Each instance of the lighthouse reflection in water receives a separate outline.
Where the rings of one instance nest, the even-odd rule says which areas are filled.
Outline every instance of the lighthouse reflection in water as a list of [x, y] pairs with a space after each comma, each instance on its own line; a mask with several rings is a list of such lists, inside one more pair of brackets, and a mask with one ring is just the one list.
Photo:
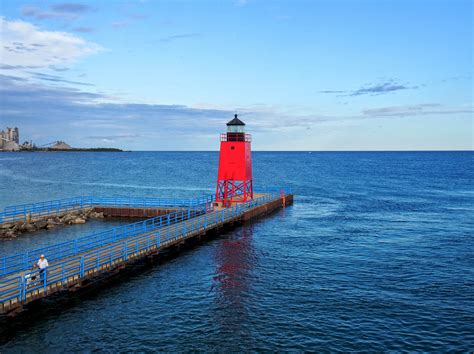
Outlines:
[[216, 274], [213, 279], [213, 284], [212, 289], [215, 294], [216, 310], [214, 316], [216, 321], [225, 325], [225, 330], [230, 331], [229, 324], [232, 323], [236, 330], [242, 331], [242, 325], [248, 322], [248, 312], [249, 308], [246, 302], [248, 294], [252, 291], [252, 281], [254, 278], [252, 274], [259, 261], [259, 256], [254, 246], [253, 239], [253, 224], [247, 224], [232, 231], [232, 234], [221, 241], [215, 251]]

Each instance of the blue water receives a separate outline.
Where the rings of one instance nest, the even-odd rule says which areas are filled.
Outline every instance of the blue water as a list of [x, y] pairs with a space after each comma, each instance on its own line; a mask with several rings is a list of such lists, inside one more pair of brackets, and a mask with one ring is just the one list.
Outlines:
[[[469, 152], [304, 153], [258, 152], [253, 154], [255, 184], [262, 187], [286, 185], [292, 188], [296, 196], [294, 205], [258, 221], [235, 229], [161, 264], [157, 264], [127, 279], [115, 282], [67, 306], [51, 306], [40, 316], [3, 326], [0, 332], [0, 352], [29, 352], [41, 349], [54, 352], [85, 351], [213, 351], [260, 350], [279, 351], [300, 350], [329, 351], [473, 351], [474, 341], [474, 154]], [[178, 197], [190, 197], [214, 191], [218, 155], [214, 152], [134, 152], [130, 153], [22, 153], [0, 154], [0, 206], [85, 194]], [[63, 229], [56, 229], [54, 234], [34, 234], [24, 239], [0, 242], [1, 251], [26, 248], [72, 237]], [[107, 224], [94, 222], [74, 230], [75, 234], [81, 235]]]

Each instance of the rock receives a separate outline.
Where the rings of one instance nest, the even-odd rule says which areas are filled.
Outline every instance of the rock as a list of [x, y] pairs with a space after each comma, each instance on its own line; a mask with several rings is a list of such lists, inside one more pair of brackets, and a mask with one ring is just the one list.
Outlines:
[[18, 231], [21, 232], [28, 232], [27, 227], [29, 225], [28, 223], [24, 223], [19, 226], [18, 227]]
[[32, 224], [26, 224], [25, 227], [25, 231], [27, 232], [31, 232], [36, 231], [36, 227]]
[[10, 229], [12, 225], [11, 223], [4, 223], [6, 224], [1, 224], [0, 227], [0, 229], [5, 229], [3, 230], [7, 229]]
[[10, 230], [6, 232], [3, 237], [6, 238], [15, 238], [16, 236], [15, 232], [14, 232]]
[[61, 222], [66, 224], [69, 223], [69, 222], [77, 217], [76, 215], [68, 214], [66, 214], [61, 220]]
[[81, 212], [79, 211], [72, 211], [67, 213], [63, 215], [62, 214], [61, 220], [65, 220], [68, 221], [76, 218], [81, 216]]
[[55, 218], [51, 218], [53, 219], [48, 219], [47, 222], [46, 228], [49, 229], [51, 229], [55, 227], [60, 224], [60, 223], [59, 219], [57, 222]]
[[73, 222], [71, 223], [76, 224], [82, 224], [86, 223], [86, 220], [85, 220], [81, 218], [77, 218], [71, 221]]
[[42, 220], [38, 220], [35, 224], [35, 227], [38, 229], [42, 229], [46, 227], [48, 223], [47, 220], [41, 219]]
[[72, 224], [76, 224], [76, 222], [75, 221], [79, 219], [80, 220], [84, 220], [84, 216], [83, 218], [82, 215], [78, 214], [76, 215], [67, 215], [67, 216], [63, 218], [62, 222], [65, 224], [71, 225]]

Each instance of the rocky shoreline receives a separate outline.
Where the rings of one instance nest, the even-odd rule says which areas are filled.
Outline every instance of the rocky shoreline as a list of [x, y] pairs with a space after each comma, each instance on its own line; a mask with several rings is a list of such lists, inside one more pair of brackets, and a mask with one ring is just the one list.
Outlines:
[[12, 239], [24, 233], [29, 233], [44, 229], [50, 229], [64, 225], [80, 224], [84, 224], [91, 218], [96, 219], [100, 219], [104, 218], [104, 214], [101, 212], [95, 212], [93, 208], [89, 208], [70, 212], [57, 216], [51, 215], [36, 219], [29, 222], [22, 222], [8, 223], [0, 225], [0, 239]]

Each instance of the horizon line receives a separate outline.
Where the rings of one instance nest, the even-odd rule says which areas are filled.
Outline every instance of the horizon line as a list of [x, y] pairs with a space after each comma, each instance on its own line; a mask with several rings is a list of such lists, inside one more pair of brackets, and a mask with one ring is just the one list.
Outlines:
[[[252, 150], [252, 152], [298, 152], [309, 153], [316, 152], [314, 153], [337, 152], [474, 152], [474, 148], [469, 150], [465, 149], [454, 149], [450, 150], [446, 149], [434, 150], [429, 149], [423, 150]], [[0, 150], [0, 153], [32, 153], [37, 152], [41, 153], [56, 152], [56, 153], [61, 152], [80, 152], [102, 152], [106, 153], [115, 152], [218, 152], [221, 150], [132, 150], [117, 148], [115, 148], [123, 151], [76, 151], [60, 150], [56, 151], [52, 150], [46, 151], [6, 151]], [[90, 149], [88, 148], [80, 148], [83, 149]], [[102, 149], [109, 149], [107, 148], [99, 148]]]

